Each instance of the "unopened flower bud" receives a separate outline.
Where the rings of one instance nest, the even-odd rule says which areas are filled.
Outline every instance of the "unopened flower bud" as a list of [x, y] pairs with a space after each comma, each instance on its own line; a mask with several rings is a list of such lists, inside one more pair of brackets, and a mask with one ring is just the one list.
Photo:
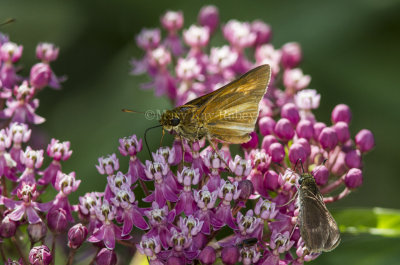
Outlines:
[[294, 164], [298, 161], [306, 161], [307, 156], [306, 151], [302, 144], [295, 142], [297, 143], [292, 144], [289, 151], [289, 160]]
[[50, 62], [56, 60], [58, 56], [59, 52], [59, 48], [57, 48], [54, 44], [48, 43], [41, 43], [37, 45], [36, 50], [36, 54], [37, 58], [41, 60], [46, 62]]
[[256, 39], [254, 45], [257, 46], [261, 45], [270, 41], [272, 34], [271, 27], [267, 24], [264, 22], [260, 20], [254, 20], [251, 25], [251, 29], [256, 35]]
[[334, 125], [333, 127], [337, 135], [339, 142], [344, 143], [348, 140], [350, 139], [350, 133], [349, 128], [347, 123], [340, 121], [335, 124]]
[[342, 121], [348, 124], [350, 123], [352, 116], [352, 114], [350, 108], [345, 104], [339, 104], [334, 108], [332, 112], [331, 117], [333, 123], [338, 123], [336, 122]]
[[273, 143], [269, 146], [268, 153], [271, 157], [271, 160], [276, 163], [278, 163], [282, 162], [285, 156], [285, 151], [283, 145], [277, 142], [275, 143]]
[[330, 174], [328, 169], [323, 165], [319, 166], [317, 166], [313, 169], [312, 174], [314, 177], [317, 184], [321, 186], [326, 184], [328, 182], [329, 174]]
[[240, 254], [238, 248], [235, 246], [229, 246], [222, 249], [221, 256], [222, 262], [227, 265], [232, 265], [237, 263], [239, 259]]
[[288, 140], [292, 139], [295, 133], [293, 128], [292, 125], [288, 119], [284, 118], [281, 118], [276, 124], [274, 130], [276, 135], [280, 138], [284, 140]]
[[16, 222], [13, 221], [7, 216], [4, 217], [0, 225], [0, 236], [3, 238], [8, 238], [14, 236], [16, 231], [16, 226], [17, 228]]
[[282, 65], [286, 68], [293, 68], [297, 66], [300, 62], [302, 58], [302, 53], [301, 48], [299, 44], [294, 42], [293, 42], [285, 44], [281, 49], [282, 53], [281, 61]]
[[256, 149], [258, 146], [258, 136], [256, 132], [252, 132], [250, 133], [251, 139], [247, 142], [242, 144], [241, 146], [245, 149]]
[[216, 259], [216, 253], [215, 249], [210, 246], [206, 246], [201, 252], [199, 256], [199, 259], [201, 263], [206, 264], [214, 264], [214, 263]]
[[314, 136], [314, 128], [312, 122], [308, 120], [303, 120], [300, 120], [296, 128], [296, 132], [299, 138], [300, 137], [309, 140]]
[[49, 83], [51, 79], [52, 75], [52, 71], [49, 65], [45, 63], [37, 63], [31, 68], [29, 81], [31, 86], [37, 89], [40, 89], [46, 87]]
[[360, 151], [364, 153], [369, 151], [374, 147], [375, 143], [374, 137], [371, 131], [366, 129], [362, 129], [355, 137], [355, 141], [357, 146], [360, 150]]
[[344, 178], [345, 185], [349, 188], [352, 189], [354, 189], [358, 187], [362, 184], [363, 179], [362, 172], [360, 169], [356, 168], [351, 168], [347, 173]]
[[29, 238], [31, 242], [35, 243], [41, 240], [46, 236], [47, 232], [47, 228], [46, 224], [41, 221], [40, 222], [33, 224], [29, 224], [27, 229]]
[[264, 116], [266, 117], [262, 117], [259, 121], [259, 128], [262, 135], [266, 136], [274, 133], [274, 129], [276, 124], [275, 120], [268, 116]]
[[352, 150], [347, 153], [346, 152], [345, 160], [346, 166], [349, 168], [360, 168], [362, 165], [361, 154], [360, 150], [356, 149], [357, 150]]
[[268, 170], [264, 175], [264, 187], [270, 190], [275, 190], [278, 188], [279, 184], [278, 179], [279, 179], [279, 175], [274, 171], [272, 170]]
[[261, 148], [265, 150], [267, 153], [268, 151], [268, 150], [271, 144], [276, 143], [278, 142], [275, 136], [271, 135], [268, 135], [264, 137], [262, 143]]
[[291, 123], [295, 125], [299, 122], [300, 118], [299, 112], [295, 104], [291, 103], [288, 103], [284, 105], [281, 110], [281, 117], [284, 118], [288, 119]]
[[85, 240], [88, 234], [88, 230], [85, 226], [80, 223], [70, 228], [70, 230], [68, 232], [68, 246], [73, 249], [79, 248], [81, 245]]
[[29, 257], [29, 262], [33, 265], [47, 265], [51, 263], [52, 261], [52, 257], [50, 249], [45, 245], [41, 245], [41, 246], [34, 247], [30, 250]]
[[239, 200], [247, 200], [254, 192], [254, 187], [251, 181], [249, 180], [243, 180], [239, 182], [238, 186], [238, 190], [240, 190]]
[[322, 122], [318, 122], [313, 125], [314, 133], [314, 139], [318, 141], [320, 133], [321, 133], [323, 129], [327, 127], [325, 123]]
[[320, 143], [322, 148], [326, 149], [331, 150], [336, 146], [338, 142], [338, 138], [334, 129], [328, 127], [323, 129], [318, 139]]
[[113, 265], [117, 264], [117, 257], [114, 251], [106, 248], [104, 248], [100, 250], [96, 257], [96, 263], [99, 265]]
[[68, 223], [65, 210], [61, 208], [56, 209], [50, 210], [47, 216], [47, 222], [49, 227], [53, 232], [57, 233], [61, 233], [65, 231], [67, 227]]
[[204, 6], [200, 11], [198, 17], [198, 23], [201, 25], [209, 28], [211, 34], [215, 31], [219, 24], [219, 15], [218, 8], [212, 5], [207, 5], [209, 6]]

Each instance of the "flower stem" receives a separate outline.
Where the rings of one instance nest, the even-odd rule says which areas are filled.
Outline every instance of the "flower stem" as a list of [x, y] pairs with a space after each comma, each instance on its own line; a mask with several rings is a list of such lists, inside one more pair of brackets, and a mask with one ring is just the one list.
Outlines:
[[97, 255], [100, 251], [102, 249], [98, 248], [93, 258], [90, 262], [89, 265], [93, 265], [96, 259]]
[[77, 250], [78, 249], [70, 249], [69, 256], [68, 254], [68, 259], [66, 265], [71, 265], [73, 262], [74, 257]]
[[139, 182], [142, 189], [143, 190], [146, 197], [150, 195], [150, 194], [147, 187], [144, 182], [143, 180], [139, 179]]
[[54, 265], [55, 263], [55, 257], [56, 241], [56, 234], [53, 233], [52, 246], [51, 252], [53, 259], [52, 257], [52, 261], [51, 264]]
[[6, 263], [6, 258], [3, 247], [3, 245], [1, 242], [0, 247], [0, 251], [3, 262]]
[[322, 194], [326, 194], [329, 193], [341, 185], [343, 182], [344, 174], [343, 176], [321, 189], [320, 191]]
[[11, 236], [11, 241], [12, 241], [15, 247], [16, 248], [19, 255], [22, 259], [25, 265], [26, 264], [30, 264], [24, 254], [21, 247], [20, 242], [14, 235], [12, 238]]
[[329, 203], [334, 202], [341, 199], [345, 197], [351, 193], [351, 190], [346, 187], [341, 193], [336, 196], [335, 196], [324, 198], [324, 203]]
[[118, 243], [125, 246], [130, 247], [134, 249], [136, 249], [136, 245], [133, 243], [129, 241], [117, 240]]

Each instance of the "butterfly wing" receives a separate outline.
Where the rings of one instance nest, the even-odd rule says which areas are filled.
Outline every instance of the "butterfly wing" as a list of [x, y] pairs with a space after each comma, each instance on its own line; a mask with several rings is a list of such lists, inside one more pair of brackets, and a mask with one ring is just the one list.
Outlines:
[[188, 103], [189, 104], [196, 104], [203, 103], [199, 109], [193, 114], [198, 116], [203, 122], [204, 126], [208, 132], [209, 138], [216, 139], [235, 144], [247, 142], [250, 138], [249, 133], [253, 132], [258, 117], [259, 109], [259, 103], [266, 92], [270, 77], [270, 65], [261, 65], [247, 73], [238, 79], [211, 93]]
[[340, 236], [339, 229], [334, 219], [324, 204], [322, 195], [318, 192], [316, 194], [306, 189], [302, 188], [300, 195], [300, 211], [299, 222], [300, 232], [306, 246], [310, 252], [332, 251], [339, 243], [340, 241]]

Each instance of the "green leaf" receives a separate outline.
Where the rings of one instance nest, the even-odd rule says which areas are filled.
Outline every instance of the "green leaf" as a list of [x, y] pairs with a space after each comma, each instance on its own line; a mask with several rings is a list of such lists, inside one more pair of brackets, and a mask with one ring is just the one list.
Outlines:
[[331, 211], [340, 228], [341, 232], [354, 234], [365, 233], [376, 235], [391, 237], [400, 237], [400, 210], [392, 209], [387, 209], [375, 207], [370, 209], [358, 208], [347, 209], [338, 211]]

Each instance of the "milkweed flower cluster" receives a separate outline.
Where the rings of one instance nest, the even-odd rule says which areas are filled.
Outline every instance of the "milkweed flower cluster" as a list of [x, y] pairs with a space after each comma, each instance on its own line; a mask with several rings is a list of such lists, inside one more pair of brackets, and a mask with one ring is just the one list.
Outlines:
[[[6, 258], [4, 248], [1, 252], [2, 258], [7, 264], [50, 264], [54, 258], [54, 253], [48, 247], [58, 234], [65, 232], [70, 223], [75, 223], [72, 216], [73, 206], [69, 203], [68, 196], [78, 188], [81, 180], [76, 180], [74, 171], [66, 175], [62, 170], [61, 162], [69, 159], [72, 153], [69, 142], [64, 142], [54, 139], [49, 143], [46, 150], [32, 148], [32, 126], [43, 123], [45, 119], [36, 113], [39, 106], [39, 100], [37, 96], [45, 87], [60, 88], [60, 83], [63, 79], [56, 76], [50, 65], [58, 56], [59, 49], [52, 44], [46, 43], [40, 43], [36, 49], [36, 56], [40, 61], [31, 67], [29, 77], [23, 77], [18, 74], [20, 67], [18, 63], [23, 53], [23, 46], [10, 41], [8, 37], [0, 33], [0, 99], [1, 105], [0, 116], [1, 120], [0, 139], [0, 173], [1, 181], [0, 194], [1, 215], [0, 234], [2, 242], [1, 249], [10, 242], [15, 253], [8, 253]], [[57, 194], [54, 199], [43, 202], [46, 198], [45, 193], [52, 188]], [[30, 242], [30, 250], [24, 247]], [[50, 164], [44, 162], [45, 159], [51, 160]], [[13, 255], [17, 256], [16, 260], [12, 259]], [[27, 234], [20, 234], [25, 230]]]
[[[69, 195], [77, 190], [80, 183], [73, 172], [67, 174], [62, 171], [61, 163], [71, 157], [70, 143], [52, 139], [45, 151], [31, 148], [31, 126], [45, 120], [35, 113], [40, 104], [36, 96], [46, 86], [59, 88], [62, 79], [56, 77], [49, 63], [57, 58], [59, 51], [54, 45], [45, 43], [38, 45], [36, 55], [41, 62], [32, 67], [28, 78], [19, 76], [16, 65], [22, 54], [22, 47], [9, 41], [6, 36], [0, 34], [1, 84], [0, 95], [4, 104], [0, 116], [4, 121], [0, 134], [1, 212], [0, 236], [4, 242], [13, 244], [18, 251], [12, 258], [1, 256], [7, 264], [51, 264], [54, 260], [56, 238], [65, 235], [65, 244], [69, 249], [67, 264], [73, 264], [75, 255], [80, 250], [83, 257], [92, 254], [92, 263], [111, 265], [117, 264], [117, 244], [144, 254], [151, 264], [212, 264], [219, 260], [224, 264], [300, 264], [317, 258], [319, 254], [310, 254], [306, 250], [297, 225], [298, 207], [292, 199], [296, 194], [299, 176], [295, 165], [299, 160], [306, 171], [312, 173], [327, 203], [342, 199], [363, 183], [362, 157], [375, 146], [373, 134], [369, 130], [363, 129], [352, 138], [349, 129], [352, 117], [350, 107], [341, 103], [332, 110], [332, 124], [328, 125], [318, 121], [312, 112], [319, 107], [321, 96], [316, 90], [308, 88], [312, 77], [304, 74], [299, 67], [302, 57], [301, 49], [298, 43], [288, 43], [278, 49], [270, 43], [272, 34], [270, 26], [262, 21], [244, 22], [232, 20], [220, 26], [218, 10], [215, 6], [206, 6], [199, 12], [198, 23], [184, 29], [183, 12], [168, 11], [161, 18], [161, 26], [166, 32], [164, 40], [160, 29], [145, 29], [136, 37], [137, 45], [144, 50], [144, 58], [132, 60], [132, 74], [147, 73], [152, 79], [143, 88], [153, 88], [157, 96], [166, 95], [174, 105], [179, 105], [223, 86], [258, 65], [269, 64], [273, 70], [267, 93], [260, 103], [260, 114], [251, 140], [243, 145], [241, 154], [234, 154], [227, 143], [218, 144], [218, 154], [202, 140], [192, 143], [176, 139], [171, 146], [163, 146], [156, 150], [147, 161], [141, 161], [137, 156], [142, 150], [142, 140], [135, 135], [120, 139], [115, 153], [99, 158], [96, 168], [99, 174], [107, 178], [107, 186], [100, 192], [91, 191], [80, 197], [77, 206], [69, 203]], [[210, 47], [210, 41], [220, 27], [227, 44], [220, 47]], [[43, 201], [47, 189], [55, 189], [57, 193], [53, 200]], [[119, 170], [122, 163], [129, 164], [126, 173]], [[30, 249], [25, 249], [24, 242], [30, 242]], [[23, 230], [28, 236], [20, 236]]]
[[[136, 157], [136, 152], [141, 150], [143, 144], [135, 135], [119, 141], [127, 148], [134, 146], [135, 152], [130, 153], [130, 165], [126, 181], [135, 187], [135, 179], [143, 185], [152, 182], [155, 188], [146, 192], [147, 196], [143, 201], [151, 204], [144, 211], [148, 227], [136, 249], [148, 257], [151, 264], [190, 264], [196, 260], [212, 265], [219, 258], [225, 265], [240, 262], [244, 264], [298, 264], [315, 259], [320, 254], [310, 254], [306, 250], [297, 225], [298, 209], [296, 203], [291, 201], [297, 190], [299, 174], [294, 165], [300, 160], [304, 171], [312, 173], [327, 203], [342, 199], [363, 183], [362, 157], [375, 146], [373, 134], [367, 129], [362, 130], [352, 139], [349, 128], [352, 117], [350, 108], [344, 104], [337, 105], [332, 111], [331, 124], [320, 123], [312, 112], [320, 106], [321, 96], [315, 89], [308, 88], [312, 79], [299, 68], [302, 58], [300, 44], [292, 42], [276, 48], [271, 42], [272, 28], [262, 21], [244, 22], [232, 19], [221, 26], [217, 7], [207, 6], [201, 9], [196, 23], [185, 28], [183, 13], [179, 11], [167, 11], [161, 18], [161, 27], [166, 32], [163, 40], [161, 29], [143, 29], [136, 38], [137, 44], [144, 52], [144, 58], [132, 60], [132, 74], [148, 74], [152, 80], [142, 86], [147, 89], [153, 88], [157, 96], [166, 95], [176, 107], [188, 101], [213, 91], [237, 78], [258, 65], [270, 64], [272, 74], [267, 93], [260, 103], [260, 114], [251, 141], [242, 145], [243, 155], [235, 155], [229, 151], [229, 144], [223, 143], [219, 150], [220, 157], [203, 141], [192, 143], [181, 143], [177, 138], [171, 147], [162, 147], [152, 154], [152, 161], [140, 162]], [[210, 47], [210, 41], [220, 27], [227, 44], [217, 47]], [[128, 151], [122, 151], [122, 155], [127, 156]], [[112, 196], [116, 197], [119, 191], [115, 191]], [[231, 231], [227, 237], [226, 230]], [[129, 138], [132, 144], [127, 144]]]

